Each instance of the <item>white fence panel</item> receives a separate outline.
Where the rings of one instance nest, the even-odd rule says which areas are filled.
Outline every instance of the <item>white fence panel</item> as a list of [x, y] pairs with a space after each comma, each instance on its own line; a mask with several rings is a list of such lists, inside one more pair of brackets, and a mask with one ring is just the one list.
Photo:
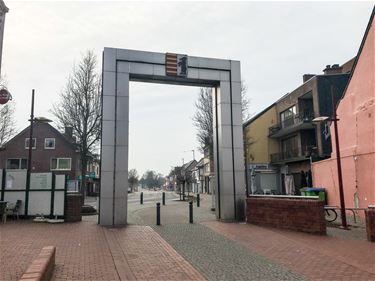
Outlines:
[[52, 187], [52, 173], [31, 173], [30, 178], [30, 190], [35, 189], [51, 189]]
[[56, 191], [54, 196], [54, 216], [63, 216], [64, 214], [64, 209], [65, 199], [64, 201], [65, 196], [65, 192], [63, 191]]
[[[31, 173], [30, 178], [30, 185], [28, 205], [28, 215], [33, 216], [40, 214], [48, 217], [51, 213], [51, 199], [53, 195], [53, 216], [64, 216], [65, 196], [65, 175], [55, 175], [55, 190], [52, 196], [52, 181], [53, 177], [52, 173]], [[20, 215], [25, 215], [26, 184], [27, 172], [24, 170], [6, 170], [5, 188], [1, 191], [4, 195], [4, 201], [11, 203], [16, 203], [17, 200], [23, 200], [20, 209]], [[0, 185], [2, 181], [2, 171], [0, 168]], [[0, 189], [3, 188], [1, 185]]]
[[51, 198], [51, 192], [49, 191], [33, 191], [29, 193], [29, 200], [28, 215], [34, 216], [38, 214], [42, 214], [45, 216], [49, 216], [50, 214]]
[[56, 175], [55, 178], [56, 176], [55, 181], [55, 189], [64, 189], [65, 187], [65, 175]]
[[26, 189], [26, 182], [27, 172], [24, 170], [19, 170], [15, 171], [7, 170], [6, 177], [5, 189], [12, 190]]
[[4, 194], [4, 201], [7, 201], [9, 204], [16, 203], [17, 200], [22, 200], [22, 203], [19, 211], [19, 215], [24, 215], [25, 209], [25, 191], [15, 191], [9, 192], [11, 191], [5, 191]]

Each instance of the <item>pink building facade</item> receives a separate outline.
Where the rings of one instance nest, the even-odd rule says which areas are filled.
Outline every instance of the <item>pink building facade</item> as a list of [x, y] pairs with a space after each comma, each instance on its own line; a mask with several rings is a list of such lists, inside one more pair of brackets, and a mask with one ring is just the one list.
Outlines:
[[[358, 53], [348, 85], [340, 102], [337, 109], [337, 114], [339, 119], [338, 126], [345, 198], [346, 207], [349, 208], [357, 207], [362, 208], [375, 204], [375, 28], [373, 24], [375, 10], [373, 10], [371, 17]], [[314, 186], [325, 187], [328, 193], [328, 204], [340, 206], [339, 194], [335, 147], [336, 147], [333, 125], [332, 123], [331, 128], [332, 151], [331, 158], [321, 161], [313, 163], [312, 167]]]

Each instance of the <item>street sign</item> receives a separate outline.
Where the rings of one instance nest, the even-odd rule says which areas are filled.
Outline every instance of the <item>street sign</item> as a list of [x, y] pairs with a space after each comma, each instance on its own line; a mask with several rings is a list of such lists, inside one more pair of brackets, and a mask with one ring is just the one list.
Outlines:
[[0, 104], [6, 104], [10, 99], [11, 101], [11, 95], [7, 89], [3, 88], [4, 89], [0, 89]]

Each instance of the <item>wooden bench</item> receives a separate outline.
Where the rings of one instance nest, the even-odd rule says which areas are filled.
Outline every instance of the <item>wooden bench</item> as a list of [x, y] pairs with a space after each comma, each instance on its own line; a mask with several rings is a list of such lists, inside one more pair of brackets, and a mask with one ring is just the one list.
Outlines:
[[55, 258], [56, 248], [53, 246], [47, 246], [43, 247], [39, 255], [32, 262], [29, 266], [25, 273], [21, 277], [20, 281], [48, 281], [52, 278], [53, 271], [55, 264]]

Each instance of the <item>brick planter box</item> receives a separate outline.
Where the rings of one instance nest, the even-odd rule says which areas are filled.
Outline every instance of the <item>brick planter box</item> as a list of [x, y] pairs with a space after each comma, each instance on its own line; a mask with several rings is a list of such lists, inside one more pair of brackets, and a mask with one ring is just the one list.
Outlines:
[[246, 199], [246, 221], [249, 223], [265, 226], [292, 230], [322, 235], [326, 235], [326, 224], [324, 210], [324, 202], [319, 200], [310, 199], [302, 197], [288, 197], [266, 196], [251, 196]]
[[43, 247], [39, 255], [35, 258], [22, 276], [20, 281], [49, 281], [52, 277], [55, 264], [55, 258], [56, 248], [53, 246], [47, 246]]
[[66, 196], [65, 218], [66, 223], [67, 222], [77, 222], [82, 220], [81, 210], [82, 206], [81, 200], [82, 195], [77, 193], [68, 193]]
[[369, 208], [365, 210], [366, 224], [367, 239], [371, 242], [375, 242], [375, 208]]

